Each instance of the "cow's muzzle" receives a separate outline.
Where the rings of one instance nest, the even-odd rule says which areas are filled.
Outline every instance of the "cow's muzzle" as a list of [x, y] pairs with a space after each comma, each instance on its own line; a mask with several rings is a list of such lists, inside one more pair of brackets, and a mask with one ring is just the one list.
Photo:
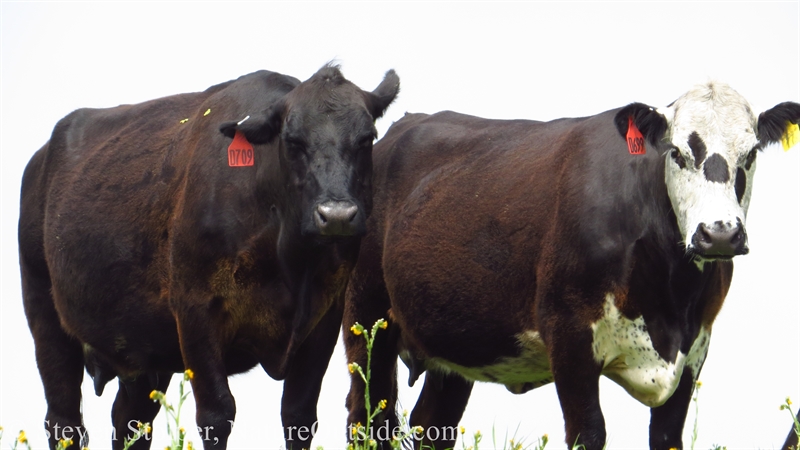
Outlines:
[[749, 253], [749, 249], [747, 246], [747, 235], [741, 220], [737, 220], [735, 225], [727, 225], [720, 221], [716, 222], [710, 226], [704, 223], [699, 224], [691, 240], [693, 253], [706, 258], [730, 258], [737, 255], [743, 255]]
[[338, 237], [347, 237], [360, 235], [364, 233], [364, 226], [362, 216], [357, 205], [349, 201], [327, 201], [322, 203], [317, 204], [313, 214], [315, 224], [321, 236]]

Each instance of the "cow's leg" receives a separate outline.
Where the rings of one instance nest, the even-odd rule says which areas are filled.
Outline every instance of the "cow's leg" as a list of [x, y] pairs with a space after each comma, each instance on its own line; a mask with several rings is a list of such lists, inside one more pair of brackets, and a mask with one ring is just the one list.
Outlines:
[[[164, 373], [156, 377], [151, 378], [143, 374], [132, 380], [125, 381], [119, 380], [119, 388], [112, 409], [112, 421], [114, 429], [114, 435], [112, 446], [114, 450], [122, 449], [126, 439], [131, 439], [137, 428], [137, 421], [143, 424], [149, 423], [153, 426], [153, 421], [161, 407], [160, 403], [150, 398], [150, 394], [154, 389], [166, 393], [172, 374]], [[150, 448], [151, 443], [150, 436], [142, 436], [131, 448], [135, 450], [145, 450]]]
[[[236, 411], [235, 402], [229, 387], [223, 351], [225, 326], [225, 315], [221, 310], [221, 299], [208, 296], [207, 301], [201, 302], [202, 294], [192, 295], [180, 295], [174, 303], [181, 349], [185, 368], [191, 370], [193, 374], [191, 381], [196, 405], [196, 423], [202, 439], [205, 450], [226, 448], [228, 438], [232, 429]], [[186, 304], [181, 303], [186, 298]]]
[[309, 335], [293, 358], [284, 382], [281, 413], [287, 450], [309, 449], [313, 435], [317, 428], [317, 404], [322, 382], [337, 340], [342, 319], [342, 308], [333, 306], [326, 314]]
[[[361, 252], [347, 289], [343, 325], [344, 340], [348, 363], [356, 362], [365, 370], [367, 366], [367, 350], [364, 335], [354, 335], [350, 328], [356, 321], [369, 330], [378, 319], [385, 319], [389, 322], [387, 330], [379, 330], [372, 349], [370, 395], [371, 405], [374, 409], [381, 400], [386, 400], [386, 407], [372, 422], [372, 436], [382, 448], [390, 448], [388, 443], [399, 428], [399, 421], [395, 411], [397, 396], [397, 369], [399, 328], [389, 316], [390, 302], [383, 279], [380, 260], [380, 251], [366, 248], [370, 246], [375, 247], [376, 243], [368, 236], [361, 242]], [[352, 373], [351, 378], [351, 386], [346, 403], [348, 411], [348, 439], [361, 438], [352, 434], [354, 424], [366, 424], [365, 385], [358, 373]]]
[[570, 449], [575, 445], [583, 445], [586, 450], [599, 450], [604, 448], [606, 437], [605, 424], [599, 401], [599, 379], [601, 372], [601, 366], [594, 361], [591, 351], [592, 339], [589, 331], [580, 332], [575, 324], [556, 324], [550, 334], [550, 360], [555, 384], [565, 422], [566, 442]]
[[683, 373], [678, 387], [671, 397], [663, 405], [651, 409], [650, 436], [650, 448], [667, 450], [672, 448], [683, 449], [682, 435], [689, 406], [694, 388], [695, 382], [690, 369], [686, 368]]
[[410, 418], [411, 427], [422, 426], [423, 433], [415, 436], [422, 439], [415, 441], [415, 448], [426, 448], [445, 449], [454, 447], [458, 434], [458, 426], [468, 402], [473, 387], [473, 383], [456, 374], [444, 374], [436, 372], [427, 371], [425, 381], [421, 392]]
[[78, 341], [66, 334], [61, 327], [51, 294], [51, 287], [48, 274], [33, 269], [21, 259], [21, 268], [23, 299], [26, 316], [35, 344], [35, 353], [38, 369], [42, 380], [47, 407], [45, 419], [45, 428], [49, 435], [49, 448], [54, 449], [60, 439], [72, 439], [73, 444], [69, 449], [78, 449], [88, 445], [88, 436], [82, 422], [81, 405], [81, 388], [84, 366], [82, 347]]

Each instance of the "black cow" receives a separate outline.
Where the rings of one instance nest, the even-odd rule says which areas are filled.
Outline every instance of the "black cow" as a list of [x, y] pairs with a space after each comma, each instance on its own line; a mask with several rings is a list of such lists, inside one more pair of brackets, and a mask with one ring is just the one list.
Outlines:
[[[192, 369], [197, 425], [203, 428], [205, 448], [225, 448], [236, 410], [226, 377], [261, 365], [272, 378], [285, 379], [282, 413], [289, 448], [308, 448], [320, 385], [337, 338], [343, 307], [343, 293], [372, 204], [371, 182], [374, 121], [381, 116], [399, 91], [399, 77], [391, 70], [374, 92], [363, 91], [343, 77], [337, 66], [327, 65], [306, 81], [263, 70], [198, 92], [113, 108], [77, 110], [58, 122], [50, 139], [30, 160], [22, 179], [19, 244], [24, 303], [48, 405], [46, 424], [52, 449], [61, 437], [86, 442], [81, 413], [81, 384], [84, 366], [93, 378], [98, 396], [109, 379], [119, 377], [119, 388], [112, 413], [118, 450], [132, 420], [151, 421], [160, 407], [147, 397], [153, 389], [166, 390], [172, 373]], [[150, 442], [143, 439], [135, 445], [146, 449]]]
[[[800, 121], [800, 104], [784, 102], [756, 118], [745, 100], [725, 84], [710, 83], [694, 88], [669, 106], [658, 110], [638, 103], [590, 117], [563, 119], [548, 122], [488, 120], [450, 112], [408, 115], [391, 127], [374, 149], [375, 206], [346, 295], [344, 330], [356, 321], [371, 325], [378, 317], [390, 317], [389, 333], [378, 335], [373, 356], [371, 399], [388, 398], [391, 412], [396, 396], [395, 372], [398, 354], [410, 368], [412, 384], [423, 371], [428, 374], [409, 424], [431, 430], [423, 437], [437, 448], [451, 447], [474, 380], [500, 383], [517, 394], [554, 381], [565, 418], [567, 443], [598, 449], [604, 446], [606, 433], [598, 395], [598, 377], [606, 375], [651, 409], [650, 446], [657, 449], [681, 448], [681, 434], [694, 384], [705, 359], [712, 325], [730, 286], [734, 256], [748, 253], [745, 225], [757, 152], [764, 145], [780, 140], [789, 123]], [[354, 376], [348, 401], [351, 424], [363, 420], [363, 382]], [[348, 359], [365, 364], [363, 339], [346, 333]], [[396, 417], [385, 417], [375, 427], [396, 427]]]

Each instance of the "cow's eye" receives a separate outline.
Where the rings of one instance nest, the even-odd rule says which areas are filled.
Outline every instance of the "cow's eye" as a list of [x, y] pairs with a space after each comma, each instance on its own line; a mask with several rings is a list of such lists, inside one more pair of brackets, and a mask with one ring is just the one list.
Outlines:
[[375, 138], [373, 135], [368, 135], [360, 138], [356, 141], [356, 147], [359, 148], [367, 148], [371, 146], [372, 145]]
[[745, 160], [744, 165], [744, 166], [746, 170], [750, 170], [751, 167], [756, 158], [759, 148], [760, 147], [754, 147], [748, 154]]
[[683, 170], [686, 166], [686, 162], [684, 158], [681, 154], [679, 150], [675, 148], [674, 147], [671, 151], [670, 155], [677, 165]]

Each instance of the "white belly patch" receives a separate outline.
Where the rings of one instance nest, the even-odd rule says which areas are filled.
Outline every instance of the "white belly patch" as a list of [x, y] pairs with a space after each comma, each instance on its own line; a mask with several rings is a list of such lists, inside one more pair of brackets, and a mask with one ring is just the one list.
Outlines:
[[549, 383], [553, 381], [546, 347], [538, 332], [534, 331], [527, 331], [517, 336], [521, 349], [520, 356], [500, 358], [495, 364], [478, 367], [465, 367], [441, 358], [431, 358], [426, 360], [426, 369], [458, 374], [469, 380], [491, 382], [502, 384], [512, 393], [520, 394]]
[[[706, 356], [711, 334], [702, 327], [687, 356], [679, 351], [674, 362], [666, 362], [654, 348], [642, 316], [632, 320], [623, 316], [614, 304], [615, 296], [609, 293], [605, 298], [603, 318], [590, 325], [593, 335], [593, 354], [595, 361], [603, 366], [602, 374], [619, 384], [634, 398], [649, 407], [661, 406], [675, 392], [685, 367], [689, 367], [695, 381]], [[465, 367], [442, 358], [430, 358], [425, 361], [426, 370], [439, 371], [458, 374], [469, 380], [503, 384], [512, 393], [519, 394], [553, 382], [546, 346], [537, 331], [527, 331], [517, 335], [521, 350], [519, 356], [501, 358], [494, 364], [478, 367]]]
[[593, 336], [593, 354], [596, 361], [603, 366], [603, 374], [623, 387], [632, 396], [648, 407], [661, 406], [676, 390], [685, 367], [689, 366], [695, 379], [704, 360], [708, 346], [709, 334], [702, 328], [692, 347], [688, 356], [679, 351], [674, 362], [669, 362], [663, 359], [654, 348], [642, 316], [632, 320], [623, 316], [614, 304], [615, 296], [609, 293], [605, 296], [604, 317], [591, 325]]

